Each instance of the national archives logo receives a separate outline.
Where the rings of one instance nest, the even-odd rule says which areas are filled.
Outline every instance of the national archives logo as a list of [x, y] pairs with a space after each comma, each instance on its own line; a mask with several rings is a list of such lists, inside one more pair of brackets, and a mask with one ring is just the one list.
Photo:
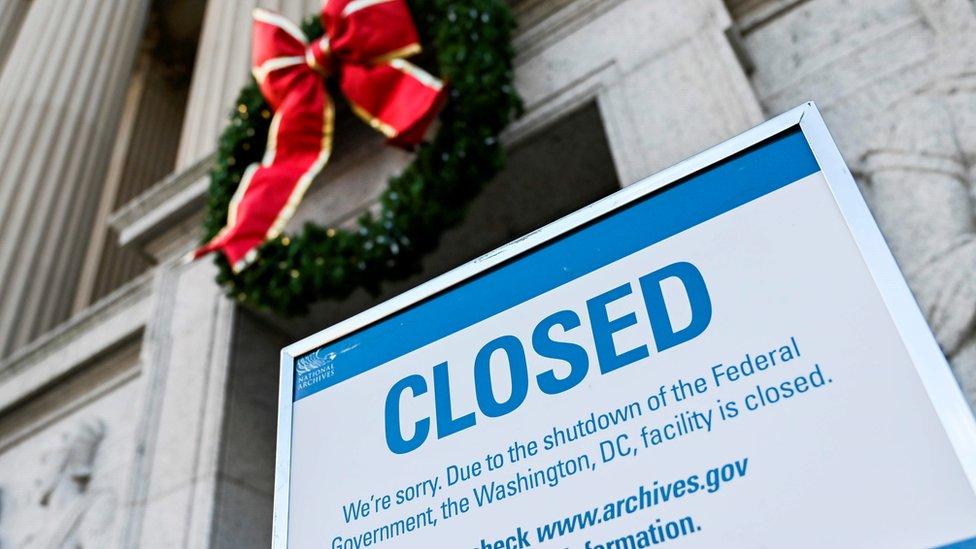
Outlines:
[[313, 352], [299, 358], [296, 363], [296, 371], [299, 375], [306, 374], [320, 370], [325, 369], [325, 377], [331, 377], [334, 373], [334, 361], [337, 356], [337, 352], [326, 352], [321, 348]]

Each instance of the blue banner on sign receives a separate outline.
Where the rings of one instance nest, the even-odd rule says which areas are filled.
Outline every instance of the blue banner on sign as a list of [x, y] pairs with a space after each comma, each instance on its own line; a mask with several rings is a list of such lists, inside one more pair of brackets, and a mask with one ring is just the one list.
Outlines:
[[297, 401], [470, 326], [663, 240], [817, 172], [821, 169], [800, 130], [792, 130], [758, 145], [732, 158], [649, 195], [604, 217], [591, 222], [438, 295], [296, 359], [293, 396]]
[[976, 549], [976, 538], [970, 538], [965, 540], [964, 540], [950, 544], [939, 547], [938, 549]]

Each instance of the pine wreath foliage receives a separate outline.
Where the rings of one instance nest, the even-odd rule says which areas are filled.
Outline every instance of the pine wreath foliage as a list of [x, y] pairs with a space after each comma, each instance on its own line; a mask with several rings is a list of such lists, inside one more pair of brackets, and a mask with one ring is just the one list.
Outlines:
[[[468, 203], [504, 165], [504, 153], [498, 135], [521, 111], [521, 101], [513, 85], [512, 16], [504, 0], [409, 0], [425, 48], [432, 51], [433, 71], [449, 84], [449, 99], [440, 116], [441, 126], [433, 142], [419, 146], [412, 164], [390, 179], [375, 211], [361, 215], [354, 230], [306, 223], [298, 234], [283, 235], [261, 246], [259, 260], [236, 275], [221, 254], [214, 254], [219, 268], [218, 282], [226, 288], [228, 295], [249, 306], [290, 316], [306, 312], [309, 304], [323, 299], [341, 299], [360, 286], [375, 294], [384, 281], [401, 279], [419, 270], [422, 255], [436, 247], [441, 232], [462, 220]], [[204, 242], [210, 239], [225, 225], [228, 206], [248, 164], [260, 161], [265, 149], [272, 114], [253, 79], [240, 93], [229, 124], [220, 137], [208, 195]], [[324, 33], [317, 15], [305, 20], [302, 28], [311, 40]], [[335, 101], [343, 101], [339, 94], [332, 94]]]

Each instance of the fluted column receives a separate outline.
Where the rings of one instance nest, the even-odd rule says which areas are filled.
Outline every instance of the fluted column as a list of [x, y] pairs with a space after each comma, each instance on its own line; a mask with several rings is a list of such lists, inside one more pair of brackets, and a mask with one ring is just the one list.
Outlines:
[[218, 137], [226, 122], [238, 93], [249, 77], [251, 58], [251, 11], [257, 6], [279, 11], [296, 22], [312, 13], [320, 2], [316, 0], [209, 0], [204, 18], [190, 92], [176, 164], [177, 169], [188, 167], [215, 150]]
[[216, 141], [227, 120], [236, 96], [249, 77], [251, 22], [251, 12], [256, 7], [264, 7], [282, 13], [296, 22], [313, 13], [320, 4], [320, 0], [209, 0], [206, 10], [190, 93], [177, 161], [177, 169], [188, 167], [215, 150]]
[[0, 0], [0, 68], [2, 68], [8, 53], [16, 38], [20, 25], [27, 10], [29, 0]]
[[194, 70], [176, 165], [178, 170], [191, 165], [214, 150], [216, 138], [232, 106], [232, 102], [247, 78], [250, 55], [250, 13], [255, 5], [255, 0], [208, 0]]
[[142, 34], [149, 0], [32, 0], [0, 76], [0, 200], [0, 357], [7, 354], [69, 316], [79, 275], [89, 241], [129, 76]]

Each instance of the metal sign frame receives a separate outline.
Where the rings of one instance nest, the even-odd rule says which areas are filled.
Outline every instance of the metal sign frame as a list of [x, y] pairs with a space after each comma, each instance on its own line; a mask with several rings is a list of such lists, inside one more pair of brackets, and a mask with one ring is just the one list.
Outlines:
[[291, 466], [293, 396], [296, 358], [375, 323], [544, 244], [574, 229], [621, 208], [653, 192], [681, 181], [709, 167], [779, 134], [798, 128], [810, 147], [839, 209], [915, 366], [921, 381], [972, 487], [976, 492], [976, 421], [938, 345], [815, 104], [808, 102], [701, 153], [618, 191], [611, 195], [374, 307], [284, 348], [281, 353], [279, 387], [272, 547], [283, 549], [288, 546], [288, 537]]

